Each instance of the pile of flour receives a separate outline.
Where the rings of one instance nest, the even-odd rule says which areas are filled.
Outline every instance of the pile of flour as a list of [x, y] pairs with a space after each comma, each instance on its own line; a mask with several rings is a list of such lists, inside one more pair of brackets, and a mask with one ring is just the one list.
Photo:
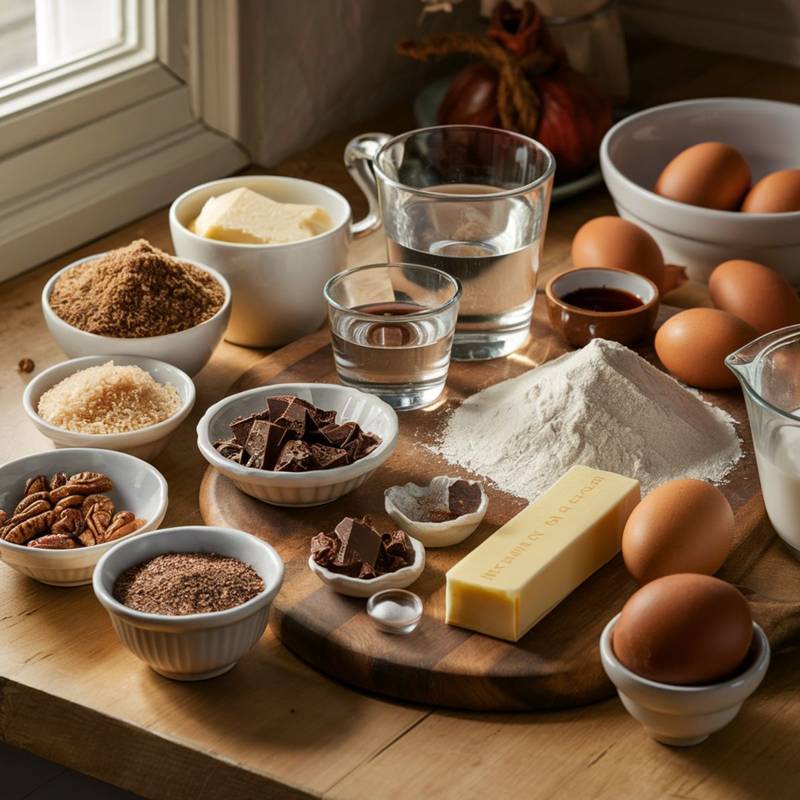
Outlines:
[[639, 479], [644, 494], [666, 480], [687, 476], [721, 483], [742, 454], [733, 418], [642, 359], [633, 351], [612, 341], [596, 339], [579, 351], [569, 353], [523, 375], [495, 385], [469, 398], [452, 414], [440, 442], [432, 448], [445, 459], [488, 478], [509, 493], [532, 500], [562, 476], [566, 470], [577, 463]]

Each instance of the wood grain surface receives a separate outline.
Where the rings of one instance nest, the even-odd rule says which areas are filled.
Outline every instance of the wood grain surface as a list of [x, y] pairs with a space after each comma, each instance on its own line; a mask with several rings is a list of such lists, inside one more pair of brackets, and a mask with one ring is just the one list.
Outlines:
[[[569, 350], [547, 324], [544, 297], [538, 296], [531, 343], [508, 359], [451, 365], [445, 397], [430, 409], [400, 414], [400, 444], [390, 460], [360, 488], [329, 505], [310, 509], [277, 508], [248, 497], [212, 468], [207, 471], [200, 492], [200, 510], [206, 523], [247, 530], [277, 547], [288, 566], [284, 585], [274, 604], [271, 625], [282, 642], [305, 661], [343, 681], [371, 691], [415, 702], [466, 709], [499, 711], [558, 708], [588, 704], [613, 695], [614, 690], [602, 669], [597, 645], [603, 627], [636, 588], [618, 556], [583, 583], [516, 644], [450, 626], [444, 623], [445, 571], [528, 504], [488, 483], [489, 511], [479, 530], [458, 546], [428, 550], [425, 572], [410, 588], [424, 599], [424, 618], [419, 628], [408, 637], [381, 634], [365, 614], [365, 601], [338, 595], [307, 568], [310, 537], [321, 530], [330, 530], [345, 516], [372, 515], [381, 531], [395, 527], [384, 511], [384, 489], [411, 481], [423, 485], [438, 474], [480, 478], [450, 464], [427, 449], [456, 406], [478, 390], [520, 374]], [[735, 551], [726, 566], [726, 576], [738, 581], [761, 559], [774, 560], [767, 546], [774, 535], [764, 515], [742, 394], [737, 390], [708, 394], [707, 398], [737, 418], [745, 452], [723, 489], [738, 514]], [[234, 391], [283, 382], [337, 382], [328, 336], [323, 331], [254, 366], [234, 385]], [[790, 593], [784, 606], [754, 601], [754, 612], [778, 645], [797, 630], [787, 623], [800, 611], [800, 590]], [[800, 565], [778, 558], [788, 583], [800, 577]], [[648, 342], [640, 351], [651, 360], [657, 361]], [[676, 311], [664, 308], [661, 319]]]

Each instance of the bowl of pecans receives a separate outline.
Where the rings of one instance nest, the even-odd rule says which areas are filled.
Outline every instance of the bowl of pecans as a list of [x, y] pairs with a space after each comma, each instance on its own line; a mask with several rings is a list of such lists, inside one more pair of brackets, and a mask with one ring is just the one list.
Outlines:
[[21, 573], [47, 584], [62, 586], [76, 586], [90, 583], [95, 565], [103, 554], [123, 538], [158, 528], [166, 512], [168, 500], [167, 482], [154, 467], [135, 457], [121, 452], [86, 448], [73, 448], [66, 450], [47, 451], [11, 461], [0, 467], [0, 559]]

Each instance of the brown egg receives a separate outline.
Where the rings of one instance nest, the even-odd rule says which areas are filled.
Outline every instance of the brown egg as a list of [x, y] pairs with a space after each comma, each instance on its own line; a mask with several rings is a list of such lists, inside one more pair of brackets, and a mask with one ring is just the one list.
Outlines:
[[749, 188], [751, 177], [749, 166], [741, 154], [731, 146], [718, 142], [706, 142], [692, 146], [680, 153], [668, 163], [659, 176], [654, 188], [655, 193], [676, 201], [718, 210], [737, 210]]
[[740, 210], [745, 213], [778, 213], [800, 211], [800, 169], [785, 169], [766, 175], [753, 186], [745, 197]]
[[731, 388], [737, 385], [737, 379], [724, 364], [725, 357], [754, 339], [757, 335], [755, 329], [739, 318], [719, 309], [703, 308], [693, 308], [682, 311], [666, 321], [656, 333], [655, 342], [656, 353], [667, 370], [674, 376], [689, 385], [703, 389], [714, 389]]
[[650, 234], [635, 224], [619, 217], [605, 216], [591, 219], [579, 229], [572, 242], [571, 254], [574, 265], [579, 268], [590, 267], [611, 267], [635, 272], [652, 280], [661, 291], [663, 286], [665, 271], [663, 257], [657, 244]]
[[664, 483], [648, 494], [634, 509], [625, 526], [622, 539], [622, 554], [628, 571], [641, 585], [666, 575], [680, 573], [698, 573], [711, 575], [720, 568], [731, 549], [734, 531], [734, 515], [730, 505], [720, 490], [707, 482], [691, 479], [679, 479]]
[[714, 577], [694, 574], [677, 574], [663, 577], [649, 583], [632, 595], [625, 605], [613, 632], [613, 650], [620, 662], [635, 674], [657, 682], [682, 685], [698, 685], [716, 683], [733, 676], [742, 663], [750, 647], [753, 632], [751, 612], [745, 599], [735, 587]]
[[775, 271], [756, 262], [744, 260], [731, 260], [716, 266], [709, 279], [709, 292], [715, 306], [740, 318], [750, 325], [760, 334], [800, 322], [800, 299], [790, 284]]

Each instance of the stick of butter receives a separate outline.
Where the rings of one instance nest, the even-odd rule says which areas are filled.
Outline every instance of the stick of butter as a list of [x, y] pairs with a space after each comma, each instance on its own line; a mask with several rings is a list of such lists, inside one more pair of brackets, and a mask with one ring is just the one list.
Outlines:
[[318, 206], [278, 202], [244, 187], [207, 200], [198, 216], [189, 226], [192, 231], [206, 238], [235, 243], [256, 244], [284, 244], [310, 238], [332, 227], [332, 221], [325, 210]]
[[446, 575], [446, 622], [509, 641], [517, 641], [554, 607], [620, 550], [623, 529], [629, 515], [640, 499], [640, 488], [637, 480], [583, 466], [574, 466], [554, 485], [449, 570]]

